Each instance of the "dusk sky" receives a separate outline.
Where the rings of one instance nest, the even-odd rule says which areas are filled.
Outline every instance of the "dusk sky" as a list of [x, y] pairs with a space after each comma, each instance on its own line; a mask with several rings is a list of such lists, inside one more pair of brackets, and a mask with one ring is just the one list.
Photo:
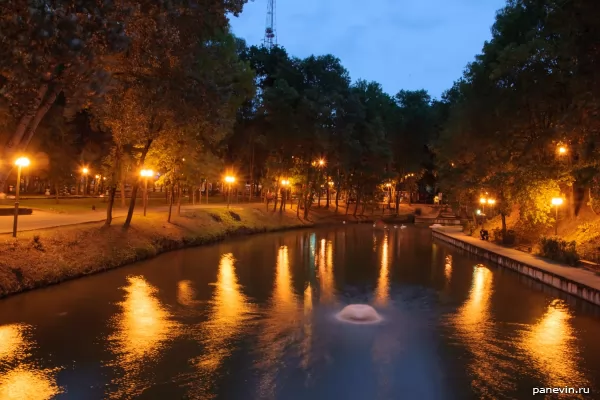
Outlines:
[[[360, 78], [380, 82], [387, 93], [394, 94], [401, 89], [426, 89], [433, 97], [438, 97], [460, 76], [465, 67], [481, 50], [483, 43], [491, 37], [490, 28], [494, 21], [495, 12], [505, 5], [505, 0], [281, 0], [276, 1], [276, 29], [278, 41], [292, 56], [303, 57], [330, 53], [340, 58], [354, 81]], [[264, 35], [267, 5], [266, 0], [256, 0], [246, 4], [242, 16], [231, 20], [234, 33], [247, 41], [249, 45], [262, 43]]]

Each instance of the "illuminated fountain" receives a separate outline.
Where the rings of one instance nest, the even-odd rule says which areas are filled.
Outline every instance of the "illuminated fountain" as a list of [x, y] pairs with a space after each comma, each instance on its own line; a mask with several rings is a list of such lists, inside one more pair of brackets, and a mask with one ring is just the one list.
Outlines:
[[338, 320], [345, 322], [357, 324], [373, 324], [382, 321], [382, 318], [373, 307], [365, 304], [352, 304], [347, 306], [339, 312], [336, 316]]

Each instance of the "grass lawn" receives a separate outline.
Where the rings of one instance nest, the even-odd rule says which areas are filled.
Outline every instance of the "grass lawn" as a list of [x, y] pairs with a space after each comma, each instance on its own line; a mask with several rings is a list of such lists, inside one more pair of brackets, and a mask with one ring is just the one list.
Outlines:
[[[106, 210], [108, 198], [60, 198], [58, 204], [54, 198], [35, 198], [29, 199], [25, 198], [20, 200], [20, 207], [30, 208], [48, 212], [63, 213], [79, 213], [92, 210], [92, 206], [95, 206], [97, 211], [102, 211]], [[149, 198], [149, 208], [155, 207], [168, 206], [168, 204], [163, 196], [155, 195]], [[14, 199], [2, 199], [0, 202], [0, 208], [14, 208]], [[121, 198], [115, 198], [114, 209], [127, 209], [129, 205], [130, 199], [126, 199], [125, 207], [122, 207]], [[214, 197], [209, 197], [209, 204], [221, 204], [225, 201], [219, 196]], [[139, 195], [136, 201], [136, 210], [143, 205], [142, 199]], [[190, 204], [188, 198], [183, 198], [182, 205]], [[206, 204], [206, 198], [203, 198], [202, 204]]]
[[42, 230], [21, 232], [17, 239], [9, 235], [0, 235], [0, 297], [128, 264], [151, 257], [169, 250], [215, 242], [233, 235], [270, 231], [307, 226], [312, 223], [297, 219], [295, 213], [288, 212], [283, 214], [268, 212], [262, 207], [234, 207], [231, 211], [221, 208], [182, 211], [181, 217], [173, 216], [171, 224], [166, 222], [166, 213], [152, 213], [145, 217], [136, 217], [128, 230], [122, 230], [123, 217], [115, 218], [112, 226], [106, 227], [101, 223], [93, 223]]

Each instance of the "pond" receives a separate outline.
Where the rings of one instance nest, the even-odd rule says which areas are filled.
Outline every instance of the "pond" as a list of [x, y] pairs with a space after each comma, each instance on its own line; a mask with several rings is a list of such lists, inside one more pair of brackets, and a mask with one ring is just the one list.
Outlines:
[[[0, 399], [312, 399], [515, 399], [531, 397], [534, 388], [589, 388], [590, 394], [581, 398], [594, 398], [600, 389], [600, 312], [596, 307], [564, 295], [435, 240], [427, 228], [375, 229], [369, 225], [347, 225], [338, 228], [314, 229], [242, 238], [210, 246], [168, 253], [146, 262], [0, 300]], [[366, 304], [376, 309], [377, 319], [367, 324], [348, 323], [337, 314], [349, 304]]]

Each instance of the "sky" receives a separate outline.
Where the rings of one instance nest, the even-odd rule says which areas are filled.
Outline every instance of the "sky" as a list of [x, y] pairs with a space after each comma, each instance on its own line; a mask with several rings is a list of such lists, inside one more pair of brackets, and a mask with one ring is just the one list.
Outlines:
[[[425, 89], [434, 97], [439, 98], [462, 74], [467, 64], [480, 52], [485, 41], [491, 38], [490, 29], [494, 21], [496, 11], [505, 5], [506, 0], [276, 0], [276, 31], [278, 44], [286, 48], [289, 54], [302, 58], [312, 55], [332, 54], [339, 58], [350, 74], [353, 80], [362, 79], [381, 83], [385, 91], [393, 95], [402, 89], [411, 90]], [[242, 14], [231, 18], [231, 25], [236, 36], [245, 39], [249, 45], [262, 44], [266, 22], [267, 0], [255, 0], [247, 3]]]

